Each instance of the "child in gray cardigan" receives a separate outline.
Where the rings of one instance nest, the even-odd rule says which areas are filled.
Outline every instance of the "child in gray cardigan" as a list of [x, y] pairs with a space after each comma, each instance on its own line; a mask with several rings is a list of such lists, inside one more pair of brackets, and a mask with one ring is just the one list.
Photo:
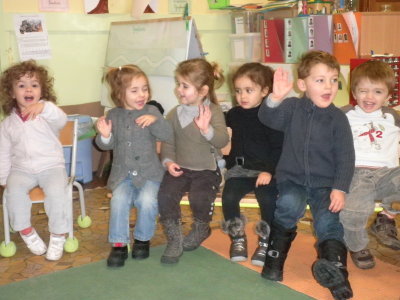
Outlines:
[[109, 267], [122, 267], [128, 255], [129, 231], [129, 221], [130, 211], [133, 206], [137, 208], [137, 214], [132, 253], [132, 258], [143, 259], [149, 257], [149, 242], [155, 231], [156, 218], [158, 214], [157, 195], [164, 171], [157, 154], [156, 147], [156, 140], [167, 140], [172, 134], [172, 128], [155, 106], [145, 104], [150, 98], [150, 90], [148, 78], [144, 72], [135, 65], [127, 65], [119, 68], [113, 68], [106, 74], [106, 79], [111, 88], [111, 97], [117, 107], [110, 110], [107, 117], [100, 117], [96, 125], [99, 133], [96, 139], [97, 145], [103, 150], [113, 150], [113, 160], [111, 172], [108, 182], [108, 186], [112, 191], [109, 233], [109, 241], [113, 246], [107, 261]]

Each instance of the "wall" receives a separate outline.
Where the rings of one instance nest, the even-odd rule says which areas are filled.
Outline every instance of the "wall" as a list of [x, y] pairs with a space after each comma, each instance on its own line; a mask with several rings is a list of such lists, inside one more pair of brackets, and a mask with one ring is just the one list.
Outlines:
[[[132, 0], [109, 0], [109, 6], [110, 14], [100, 15], [84, 15], [83, 0], [69, 0], [70, 6], [70, 13], [44, 13], [53, 57], [49, 60], [43, 60], [39, 63], [48, 66], [55, 78], [55, 87], [60, 105], [73, 105], [100, 101], [101, 80], [103, 69], [108, 38], [108, 33], [111, 22], [133, 20], [130, 14]], [[208, 61], [217, 61], [227, 73], [231, 59], [229, 34], [231, 33], [231, 21], [228, 11], [209, 10], [207, 0], [191, 0], [191, 14], [196, 21], [204, 51], [209, 53], [207, 57]], [[0, 70], [5, 70], [10, 64], [20, 61], [13, 26], [13, 16], [17, 13], [38, 13], [38, 0], [0, 0]], [[168, 0], [159, 0], [159, 12], [155, 14], [145, 14], [142, 19], [150, 18], [173, 17], [180, 16], [168, 14]], [[335, 104], [340, 106], [348, 103], [348, 93], [346, 89], [339, 92]], [[218, 90], [219, 100], [230, 100], [228, 85], [226, 84]], [[177, 99], [168, 99], [159, 102], [168, 101], [167, 110], [175, 104]], [[344, 66], [344, 74], [348, 73], [348, 66]]]
[[[52, 60], [41, 60], [40, 63], [48, 66], [55, 78], [55, 87], [59, 100], [59, 105], [70, 105], [100, 101], [101, 79], [102, 75], [108, 38], [108, 31], [111, 22], [133, 20], [130, 14], [132, 0], [109, 0], [109, 6], [110, 14], [98, 15], [84, 15], [83, 0], [70, 0], [70, 13], [44, 13], [52, 52]], [[228, 35], [231, 31], [230, 18], [226, 11], [212, 11], [208, 9], [207, 1], [191, 1], [191, 14], [195, 19], [201, 38], [204, 50], [209, 53], [207, 59], [211, 61], [218, 61], [226, 71], [230, 59]], [[13, 17], [15, 13], [38, 13], [38, 0], [0, 0], [0, 54], [0, 69], [3, 70], [11, 64], [19, 61], [18, 50], [13, 25]], [[168, 0], [159, 0], [159, 12], [155, 14], [146, 14], [142, 18], [176, 17], [176, 14], [168, 14]], [[226, 85], [221, 92], [227, 92]]]

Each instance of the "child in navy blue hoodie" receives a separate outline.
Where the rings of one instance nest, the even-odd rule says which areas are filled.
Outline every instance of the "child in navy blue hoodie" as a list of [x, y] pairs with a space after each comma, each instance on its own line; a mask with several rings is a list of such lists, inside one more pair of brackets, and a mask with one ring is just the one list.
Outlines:
[[313, 275], [322, 286], [329, 288], [335, 299], [349, 299], [353, 294], [348, 278], [347, 266], [347, 251], [343, 238], [343, 228], [339, 220], [339, 213], [344, 207], [345, 195], [348, 191], [354, 171], [355, 157], [351, 131], [346, 115], [332, 104], [338, 90], [338, 81], [340, 66], [334, 56], [321, 51], [311, 51], [303, 54], [298, 67], [298, 88], [305, 94], [300, 98], [284, 98], [291, 89], [293, 84], [288, 80], [288, 74], [279, 68], [275, 73], [273, 92], [259, 111], [259, 117], [262, 123], [274, 129], [284, 131], [285, 138], [281, 157], [276, 170], [276, 174], [279, 196], [270, 235], [266, 259], [262, 274], [263, 278], [280, 282], [283, 278], [283, 266], [292, 242], [296, 235], [296, 224], [304, 214], [307, 204], [310, 206], [314, 222], [314, 227], [317, 239], [318, 259], [312, 266]]

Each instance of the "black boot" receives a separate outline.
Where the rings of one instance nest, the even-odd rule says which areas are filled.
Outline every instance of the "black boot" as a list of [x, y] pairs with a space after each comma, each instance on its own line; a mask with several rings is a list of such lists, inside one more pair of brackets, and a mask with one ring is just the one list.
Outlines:
[[224, 221], [222, 224], [222, 228], [225, 233], [229, 234], [231, 239], [230, 252], [230, 260], [233, 262], [237, 262], [246, 261], [248, 256], [247, 251], [247, 239], [245, 233], [245, 219], [243, 215], [241, 215], [241, 218], [235, 218], [231, 220]]
[[329, 289], [336, 300], [343, 300], [352, 298], [353, 294], [348, 278], [347, 263], [347, 250], [344, 244], [337, 240], [330, 239], [322, 242], [318, 247], [318, 260], [313, 264], [312, 268], [313, 274], [318, 283]]
[[264, 266], [265, 259], [268, 246], [268, 240], [270, 233], [270, 228], [267, 222], [263, 221], [258, 222], [256, 226], [256, 230], [255, 230], [259, 237], [258, 238], [258, 245], [251, 259], [251, 263], [254, 265], [259, 266]]
[[211, 234], [211, 229], [208, 221], [203, 221], [195, 218], [193, 224], [192, 222], [191, 231], [184, 237], [183, 242], [183, 250], [186, 251], [191, 251], [197, 249], [205, 239], [207, 239]]
[[167, 238], [167, 245], [161, 258], [161, 263], [170, 264], [178, 263], [180, 257], [183, 253], [183, 247], [182, 245], [183, 241], [183, 237], [181, 228], [181, 224], [180, 220], [176, 219], [169, 219], [161, 221], [163, 226], [165, 234]]
[[122, 247], [112, 247], [112, 249], [107, 260], [107, 266], [110, 267], [120, 267], [124, 266], [125, 260], [127, 259], [128, 255], [128, 247], [126, 246]]
[[263, 269], [261, 275], [264, 278], [274, 281], [283, 281], [283, 269], [286, 258], [292, 242], [297, 234], [296, 231], [297, 227], [290, 229], [286, 229], [279, 225], [273, 222], [266, 256], [266, 258]]
[[149, 255], [150, 241], [144, 241], [136, 240], [135, 238], [132, 248], [132, 258], [137, 259], [145, 259], [149, 257]]

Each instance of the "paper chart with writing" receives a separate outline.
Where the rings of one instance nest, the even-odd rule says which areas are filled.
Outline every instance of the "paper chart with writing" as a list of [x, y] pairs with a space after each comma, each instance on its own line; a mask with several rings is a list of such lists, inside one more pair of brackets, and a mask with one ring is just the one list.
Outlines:
[[188, 2], [188, 0], [169, 0], [169, 13], [172, 14], [181, 14], [183, 15], [185, 7]]
[[18, 46], [20, 58], [21, 60], [36, 59], [36, 60], [43, 59], [51, 59], [51, 52], [45, 20], [43, 14], [33, 14], [31, 15], [14, 15], [14, 25]]
[[46, 11], [63, 12], [67, 12], [69, 9], [69, 0], [40, 0], [39, 5], [40, 12], [41, 11]]

